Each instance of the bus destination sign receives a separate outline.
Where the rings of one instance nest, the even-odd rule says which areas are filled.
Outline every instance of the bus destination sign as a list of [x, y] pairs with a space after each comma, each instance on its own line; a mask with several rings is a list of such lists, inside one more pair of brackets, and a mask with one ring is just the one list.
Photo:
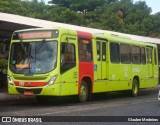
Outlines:
[[58, 30], [47, 30], [45, 31], [32, 31], [22, 32], [18, 32], [14, 33], [13, 38], [14, 40], [21, 39], [37, 39], [52, 38], [57, 38], [58, 36]]
[[49, 38], [53, 35], [52, 34], [49, 30], [48, 32], [31, 32], [23, 33], [19, 33], [19, 37], [22, 39], [29, 39], [36, 38], [34, 39], [41, 38]]

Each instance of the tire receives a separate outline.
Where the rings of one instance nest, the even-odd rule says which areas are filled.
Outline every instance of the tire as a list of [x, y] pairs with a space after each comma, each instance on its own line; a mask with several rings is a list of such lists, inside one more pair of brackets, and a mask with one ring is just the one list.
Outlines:
[[139, 96], [138, 95], [139, 91], [139, 87], [138, 80], [137, 79], [133, 79], [132, 85], [132, 89], [131, 93], [133, 97]]
[[86, 102], [88, 99], [88, 93], [89, 95], [88, 87], [87, 83], [84, 81], [81, 82], [81, 83], [79, 97], [79, 101], [82, 103]]

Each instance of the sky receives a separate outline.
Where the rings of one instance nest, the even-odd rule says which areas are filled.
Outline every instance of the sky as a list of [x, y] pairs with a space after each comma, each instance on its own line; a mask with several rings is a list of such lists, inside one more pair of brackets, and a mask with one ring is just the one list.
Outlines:
[[[152, 14], [154, 14], [158, 12], [160, 12], [160, 0], [143, 0], [141, 1], [146, 1], [146, 3], [150, 8], [151, 6], [152, 12]], [[51, 0], [43, 0], [47, 3], [47, 2]], [[141, 0], [133, 0], [134, 2], [139, 1]]]

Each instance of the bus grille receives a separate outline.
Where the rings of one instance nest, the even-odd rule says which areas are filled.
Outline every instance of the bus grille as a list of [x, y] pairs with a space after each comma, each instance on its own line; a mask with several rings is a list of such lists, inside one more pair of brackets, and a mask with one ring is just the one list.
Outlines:
[[29, 89], [20, 88], [16, 88], [16, 89], [19, 93], [24, 94], [25, 91], [30, 91], [34, 93], [32, 94], [40, 94], [42, 90], [42, 88]]

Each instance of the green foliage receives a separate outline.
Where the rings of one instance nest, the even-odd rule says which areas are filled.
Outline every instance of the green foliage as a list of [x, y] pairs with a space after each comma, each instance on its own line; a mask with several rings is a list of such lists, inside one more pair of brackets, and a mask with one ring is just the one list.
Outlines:
[[26, 10], [27, 9], [23, 7], [23, 2], [22, 4], [21, 0], [11, 0], [13, 1], [9, 0], [1, 0], [0, 3], [0, 12], [11, 13], [12, 14], [16, 14], [23, 15], [23, 14]]
[[97, 7], [102, 6], [105, 4], [106, 0], [52, 0], [48, 3], [52, 3], [54, 5], [60, 6], [68, 8], [77, 12], [80, 11], [78, 12], [84, 13], [92, 11], [94, 11]]
[[147, 5], [145, 1], [141, 1], [134, 3], [133, 4], [133, 0], [50, 0], [50, 5], [46, 5], [42, 0], [39, 3], [39, 0], [4, 0], [0, 1], [0, 12], [10, 13], [36, 18], [47, 20], [64, 23], [95, 28], [100, 29], [126, 33], [139, 35], [155, 37], [159, 37], [160, 39], [160, 12], [156, 14], [152, 15], [151, 12], [151, 8], [147, 6]]
[[22, 3], [23, 5], [26, 10], [24, 14], [26, 16], [30, 16], [28, 17], [43, 19], [47, 19], [47, 15], [46, 15], [48, 7], [47, 7], [43, 1], [39, 2], [37, 1], [39, 0], [33, 0], [31, 1], [22, 1]]

